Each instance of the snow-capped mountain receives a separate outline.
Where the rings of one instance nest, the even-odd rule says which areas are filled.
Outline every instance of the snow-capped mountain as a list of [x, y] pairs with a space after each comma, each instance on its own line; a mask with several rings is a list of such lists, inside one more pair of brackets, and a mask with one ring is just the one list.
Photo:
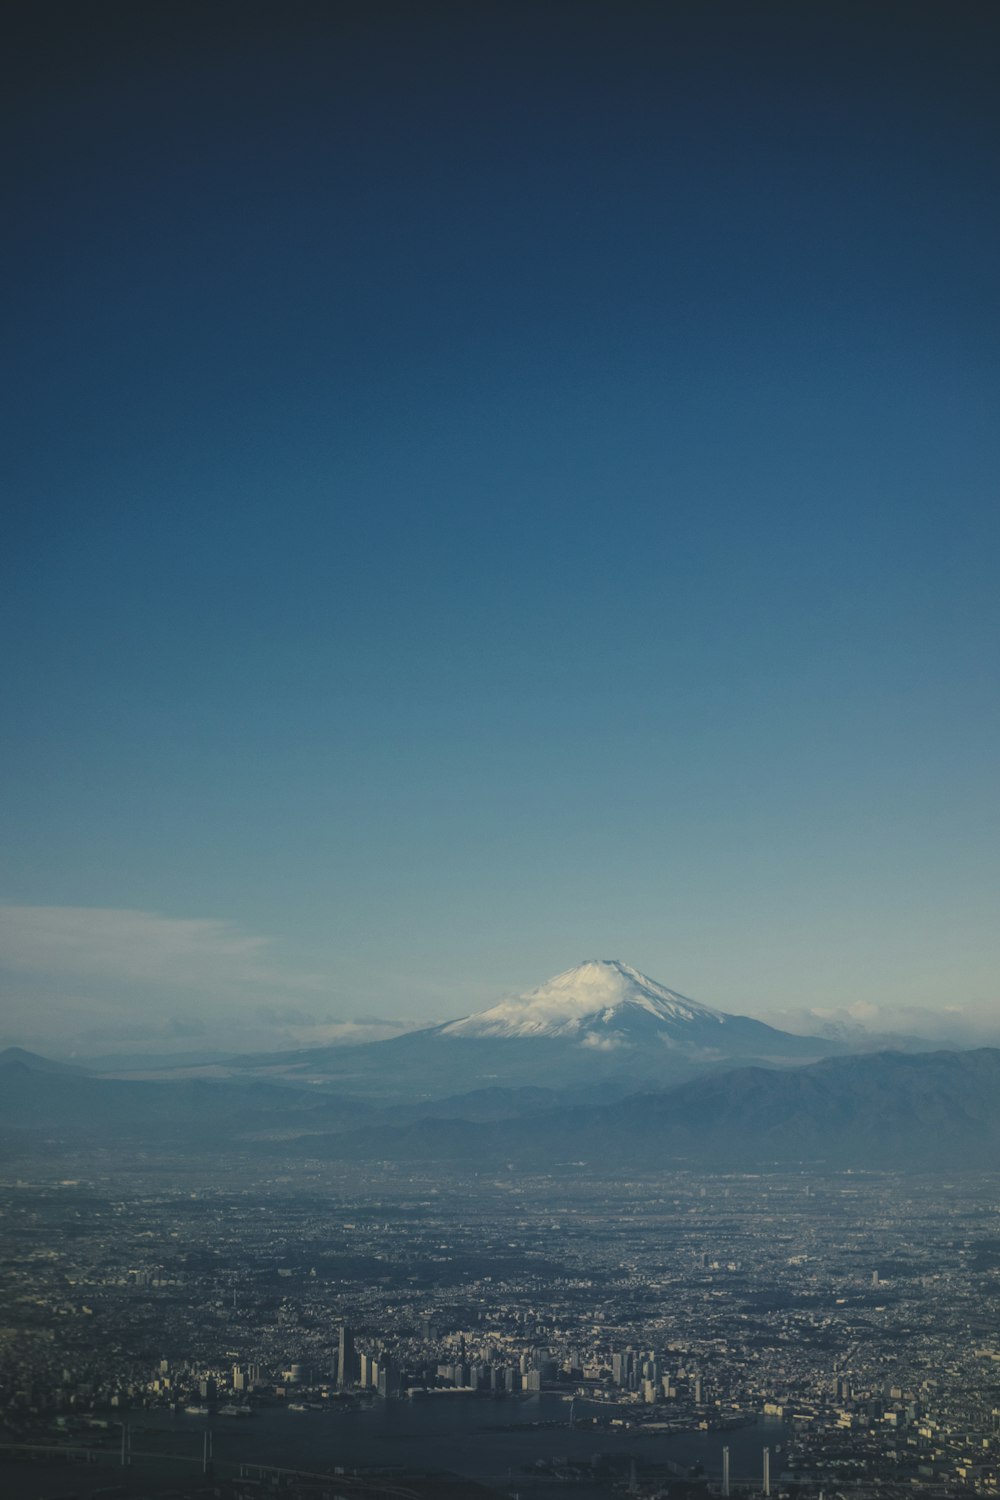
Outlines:
[[286, 1055], [284, 1076], [340, 1085], [348, 1090], [397, 1097], [441, 1097], [479, 1088], [578, 1088], [592, 1084], [626, 1090], [663, 1087], [696, 1075], [747, 1062], [772, 1065], [815, 1060], [847, 1049], [832, 1040], [788, 1034], [757, 1020], [717, 1010], [679, 994], [618, 959], [589, 960], [520, 995], [502, 999], [479, 1013], [384, 1040], [346, 1048], [322, 1048]]
[[585, 1044], [613, 1045], [616, 1037], [625, 1045], [634, 1032], [664, 1031], [682, 1041], [705, 1028], [725, 1026], [728, 1016], [681, 995], [616, 959], [589, 960], [516, 997], [505, 998], [484, 1011], [439, 1027], [439, 1035], [488, 1038], [562, 1037]]
[[814, 1057], [831, 1050], [829, 1043], [790, 1035], [750, 1018], [728, 1014], [685, 997], [617, 959], [591, 959], [560, 974], [540, 986], [515, 997], [503, 999], [485, 1010], [434, 1029], [438, 1037], [467, 1040], [508, 1040], [555, 1039], [580, 1047], [606, 1052], [655, 1046], [707, 1059]]

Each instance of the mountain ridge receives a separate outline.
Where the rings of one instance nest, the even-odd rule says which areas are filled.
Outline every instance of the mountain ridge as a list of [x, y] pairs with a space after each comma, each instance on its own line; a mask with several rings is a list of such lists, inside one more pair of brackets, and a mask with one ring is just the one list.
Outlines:
[[1000, 1048], [914, 1054], [893, 1052], [834, 1057], [794, 1068], [739, 1067], [703, 1075], [666, 1088], [628, 1092], [596, 1084], [573, 1090], [539, 1087], [474, 1089], [450, 1098], [380, 1104], [355, 1096], [258, 1080], [127, 1081], [33, 1070], [16, 1060], [4, 1068], [0, 1102], [0, 1134], [7, 1146], [40, 1141], [109, 1147], [127, 1141], [146, 1150], [210, 1156], [235, 1149], [260, 1156], [434, 1163], [475, 1172], [505, 1170], [549, 1171], [583, 1164], [598, 1170], [645, 1171], [684, 1166], [729, 1170], [798, 1163], [833, 1170], [991, 1167], [1000, 1154]]
[[434, 1161], [483, 1170], [507, 1166], [543, 1171], [574, 1163], [606, 1170], [649, 1170], [686, 1165], [725, 1170], [799, 1164], [839, 1170], [992, 1167], [1000, 1151], [1000, 1048], [915, 1054], [890, 1052], [831, 1058], [788, 1069], [738, 1068], [657, 1091], [634, 1093], [611, 1103], [542, 1108], [512, 1119], [475, 1121], [429, 1111], [405, 1129], [374, 1118], [366, 1131], [294, 1143], [293, 1149], [316, 1156]]
[[0, 1069], [19, 1067], [31, 1072], [40, 1072], [52, 1074], [83, 1076], [91, 1071], [88, 1067], [73, 1063], [61, 1062], [17, 1045], [13, 1045], [0, 1049]]

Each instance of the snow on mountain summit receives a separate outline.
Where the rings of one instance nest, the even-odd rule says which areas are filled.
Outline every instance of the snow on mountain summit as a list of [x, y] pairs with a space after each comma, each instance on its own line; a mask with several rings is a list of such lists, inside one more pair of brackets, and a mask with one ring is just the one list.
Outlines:
[[589, 960], [520, 995], [504, 999], [484, 1011], [440, 1027], [440, 1034], [467, 1037], [567, 1037], [592, 1046], [621, 1045], [634, 1031], [682, 1032], [693, 1025], [724, 1024], [727, 1016], [676, 993], [617, 959]]

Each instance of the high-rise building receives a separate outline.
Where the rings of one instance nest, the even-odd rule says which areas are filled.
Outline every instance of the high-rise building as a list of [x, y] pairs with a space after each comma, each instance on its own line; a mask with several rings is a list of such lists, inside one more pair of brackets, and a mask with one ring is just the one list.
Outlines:
[[349, 1388], [355, 1384], [357, 1377], [357, 1369], [353, 1335], [349, 1327], [341, 1325], [339, 1333], [338, 1352], [338, 1387], [342, 1390]]
[[770, 1447], [764, 1447], [762, 1452], [763, 1470], [762, 1481], [763, 1479], [763, 1495], [768, 1498], [771, 1494], [770, 1463]]
[[723, 1497], [728, 1497], [730, 1494], [730, 1450], [728, 1445], [724, 1445], [722, 1449], [722, 1487], [721, 1492]]
[[393, 1362], [387, 1354], [383, 1353], [379, 1355], [378, 1365], [377, 1388], [380, 1397], [388, 1398], [397, 1394], [398, 1388], [398, 1377], [394, 1368]]

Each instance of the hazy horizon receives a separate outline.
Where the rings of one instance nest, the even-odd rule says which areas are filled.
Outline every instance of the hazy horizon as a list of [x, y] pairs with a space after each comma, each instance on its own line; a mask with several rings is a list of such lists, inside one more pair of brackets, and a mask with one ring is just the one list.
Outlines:
[[[114, 986], [102, 1005], [91, 997], [77, 1009], [45, 990], [45, 971], [25, 992], [25, 1019], [18, 1024], [16, 1007], [0, 1024], [0, 1047], [21, 1046], [65, 1059], [128, 1055], [164, 1056], [264, 1051], [373, 1041], [460, 1018], [533, 988], [554, 976], [536, 974], [528, 985], [487, 990], [485, 985], [470, 986], [469, 996], [452, 996], [452, 1010], [431, 1010], [435, 997], [429, 989], [424, 993], [425, 1013], [395, 1014], [330, 1007], [320, 975], [298, 975], [295, 1003], [261, 1000], [261, 993], [277, 982], [265, 945], [227, 930], [223, 924], [169, 924], [146, 913], [78, 913], [39, 911], [30, 913], [30, 937], [19, 936], [10, 909], [0, 908], [0, 931], [28, 975], [33, 951], [48, 965], [54, 948], [61, 948], [66, 972], [94, 984], [96, 974]], [[917, 1006], [877, 1007], [862, 1002], [838, 1007], [747, 1007], [725, 998], [693, 994], [649, 972], [647, 977], [714, 1009], [752, 1017], [792, 1033], [822, 1036], [864, 1034], [911, 1036], [961, 1046], [1000, 1044], [1000, 1029], [989, 1008], [943, 1006], [937, 1011]], [[164, 971], [180, 974], [202, 1003], [165, 994], [158, 1022], [143, 1020], [135, 997], [154, 994]], [[108, 979], [119, 951], [109, 945], [123, 927], [131, 938], [124, 973]], [[205, 983], [215, 985], [207, 1008]]]

